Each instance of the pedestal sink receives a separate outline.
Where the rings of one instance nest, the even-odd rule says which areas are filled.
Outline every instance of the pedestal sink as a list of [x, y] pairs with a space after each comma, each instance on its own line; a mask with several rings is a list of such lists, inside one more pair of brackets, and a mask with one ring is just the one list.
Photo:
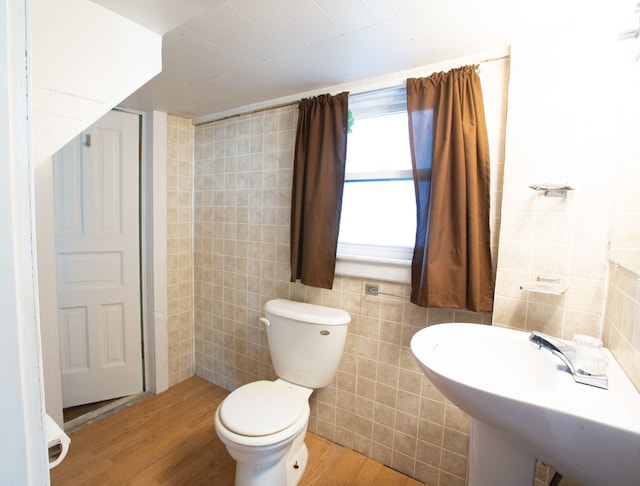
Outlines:
[[428, 379], [451, 401], [471, 417], [468, 486], [532, 486], [534, 478], [535, 459], [539, 459], [581, 486], [640, 486], [640, 395], [609, 351], [608, 390], [574, 382], [566, 366], [559, 358], [528, 341], [528, 332], [477, 324], [451, 323], [430, 326], [416, 333], [411, 340], [411, 349]]

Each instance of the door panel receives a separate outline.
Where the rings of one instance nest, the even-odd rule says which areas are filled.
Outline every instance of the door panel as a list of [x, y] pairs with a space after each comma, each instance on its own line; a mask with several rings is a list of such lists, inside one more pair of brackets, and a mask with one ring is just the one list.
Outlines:
[[60, 328], [63, 398], [64, 407], [99, 401], [137, 393], [142, 390], [142, 372], [139, 243], [139, 158], [138, 116], [114, 110], [61, 150], [54, 158], [54, 196], [57, 290]]
[[86, 345], [88, 333], [87, 318], [87, 307], [77, 307], [75, 308], [67, 308], [60, 311], [60, 318], [59, 322], [62, 333], [65, 337], [61, 342], [61, 352], [63, 373], [82, 372], [89, 370], [89, 353]]

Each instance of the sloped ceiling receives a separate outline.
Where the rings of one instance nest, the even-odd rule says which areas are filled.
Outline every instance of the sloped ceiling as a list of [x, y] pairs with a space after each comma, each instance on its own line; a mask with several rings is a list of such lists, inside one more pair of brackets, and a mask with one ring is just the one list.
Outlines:
[[146, 110], [153, 109], [195, 118], [383, 74], [508, 47], [519, 40], [601, 17], [603, 9], [608, 11], [628, 9], [631, 0], [540, 0], [533, 2], [517, 0], [135, 0], [92, 0], [163, 35], [163, 72], [127, 99], [123, 106]]

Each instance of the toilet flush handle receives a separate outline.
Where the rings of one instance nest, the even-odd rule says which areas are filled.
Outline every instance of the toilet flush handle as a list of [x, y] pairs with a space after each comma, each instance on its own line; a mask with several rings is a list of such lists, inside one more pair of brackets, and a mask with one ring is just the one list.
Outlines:
[[265, 325], [265, 327], [269, 327], [271, 325], [270, 321], [266, 318], [265, 317], [261, 317], [259, 320], [261, 323]]

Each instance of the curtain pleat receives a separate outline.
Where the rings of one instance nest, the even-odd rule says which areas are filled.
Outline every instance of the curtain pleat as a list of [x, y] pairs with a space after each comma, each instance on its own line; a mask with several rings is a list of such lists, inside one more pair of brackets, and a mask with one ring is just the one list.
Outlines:
[[333, 284], [344, 180], [346, 157], [348, 114], [348, 93], [344, 92], [335, 96], [325, 95], [302, 100], [299, 105], [299, 115], [295, 145], [291, 216], [291, 281], [299, 280], [306, 285], [330, 289]]
[[487, 312], [492, 311], [494, 286], [491, 260], [489, 215], [490, 205], [490, 177], [489, 148], [480, 80], [475, 66], [467, 66], [445, 73], [437, 73], [427, 78], [407, 79], [407, 104], [417, 209], [417, 230], [412, 266], [412, 286], [411, 301], [417, 305], [431, 307], [466, 308], [474, 311]]

